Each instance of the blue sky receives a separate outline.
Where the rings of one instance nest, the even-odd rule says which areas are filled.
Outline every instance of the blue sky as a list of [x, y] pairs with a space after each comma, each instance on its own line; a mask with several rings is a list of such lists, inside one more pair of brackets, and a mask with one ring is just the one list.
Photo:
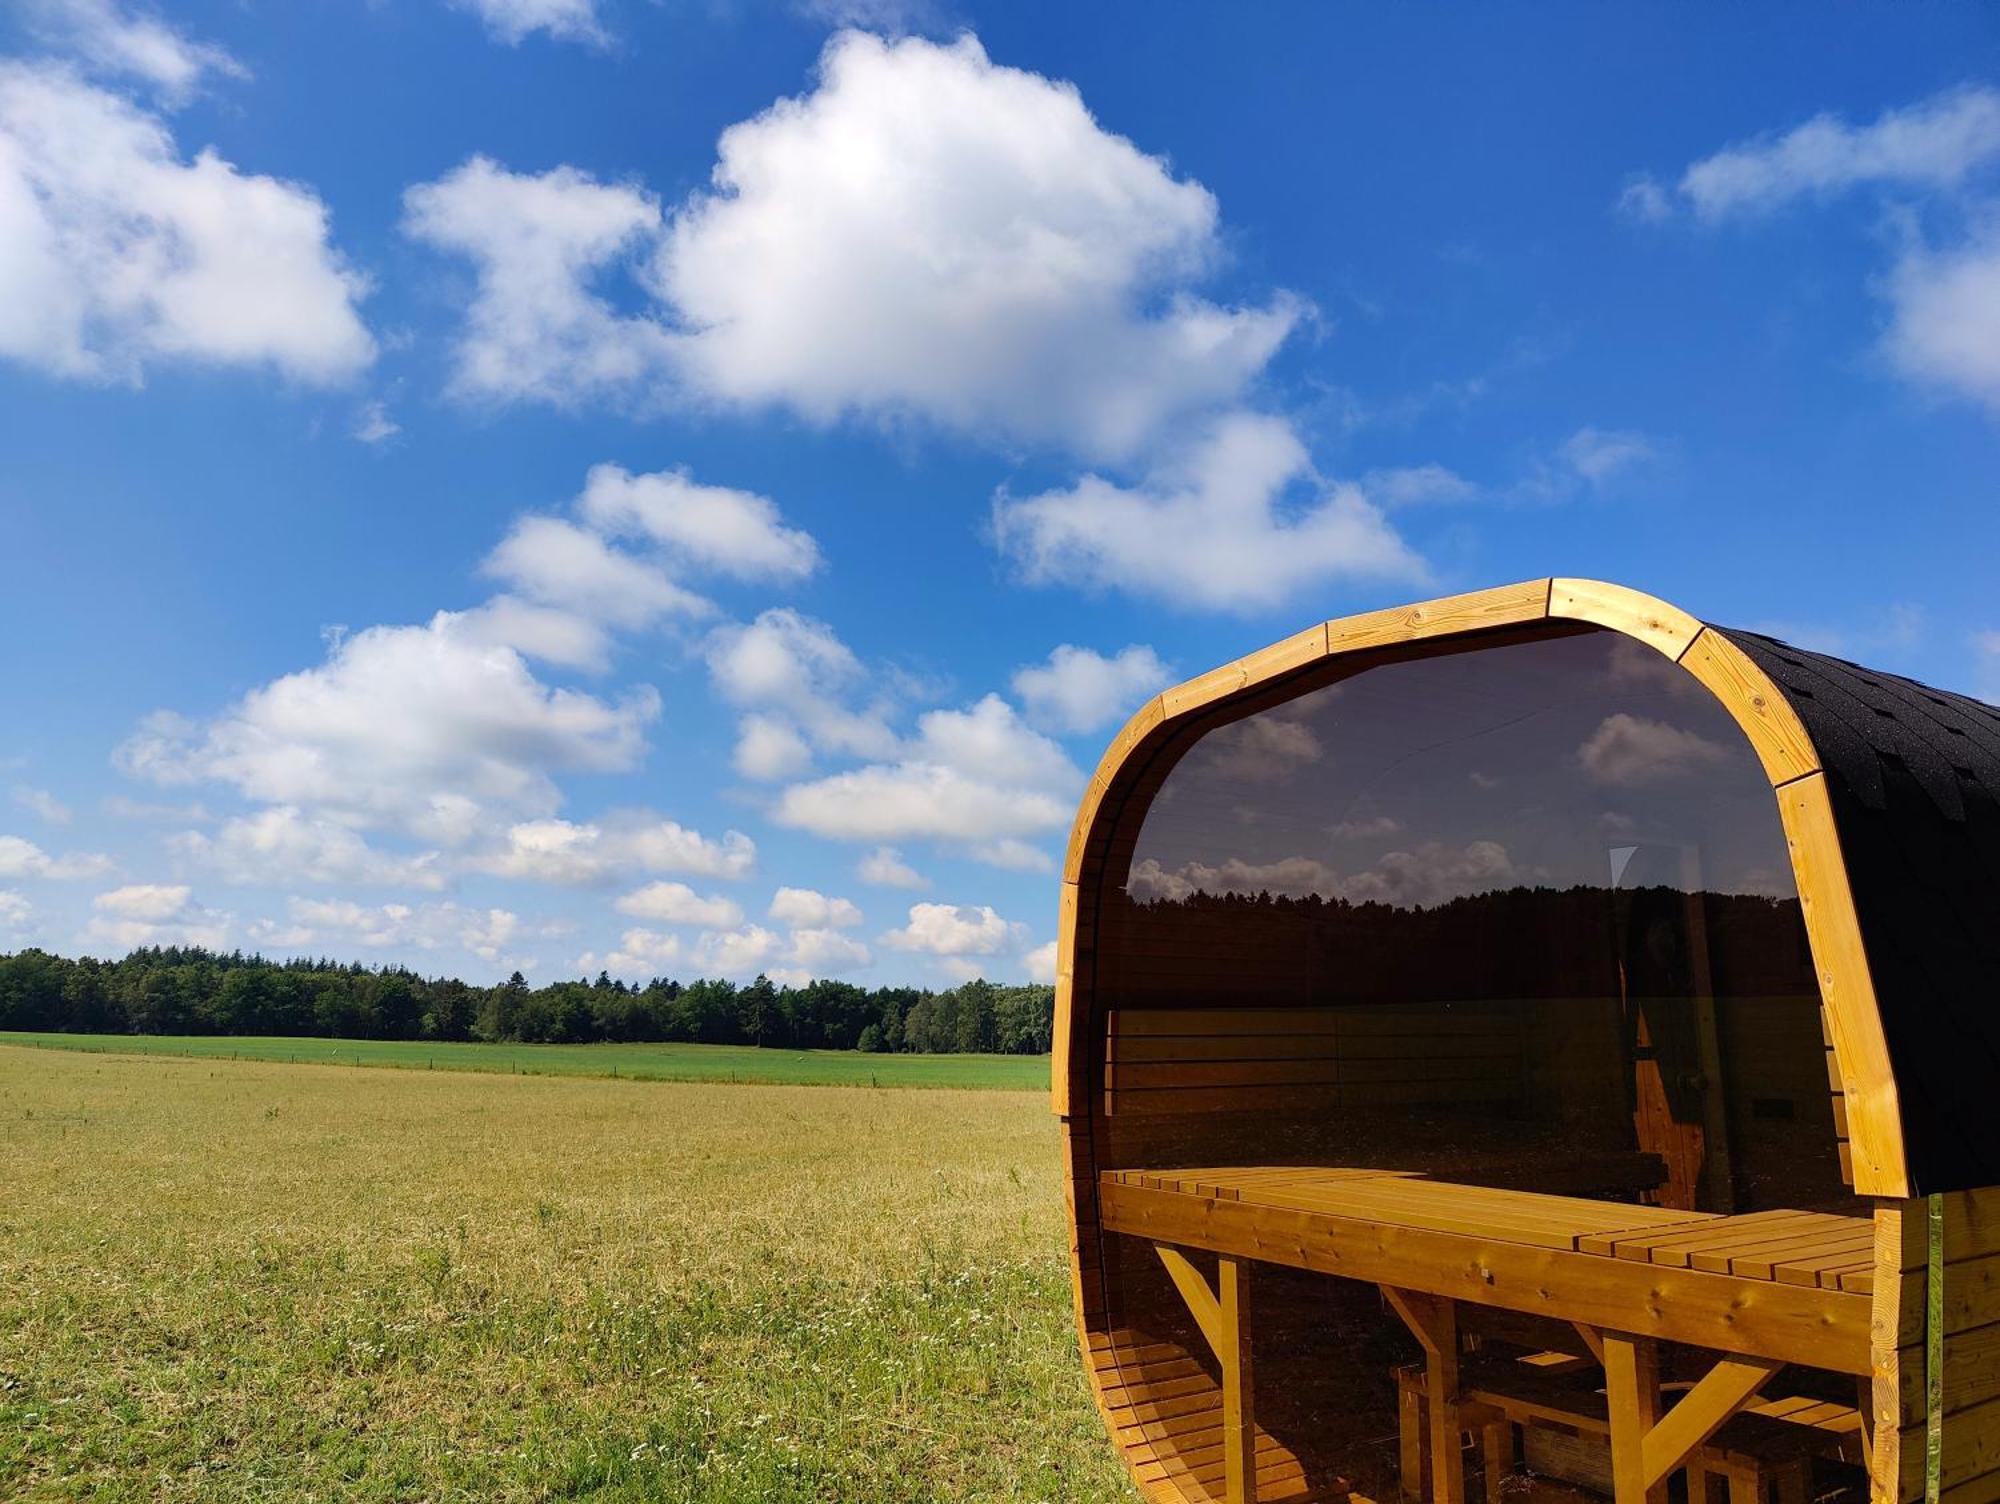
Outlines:
[[145, 10], [111, 0], [23, 0], [0, 21], [0, 642], [0, 943], [104, 954], [171, 940], [387, 960], [471, 976], [841, 974], [865, 981], [1049, 974], [1057, 855], [1083, 778], [1120, 718], [1154, 689], [1330, 615], [1548, 573], [1593, 575], [1951, 687], [2000, 696], [2000, 607], [1991, 588], [2000, 405], [2000, 24], [1982, 7], [1879, 8], [680, 5], [638, 0], [224, 0]]

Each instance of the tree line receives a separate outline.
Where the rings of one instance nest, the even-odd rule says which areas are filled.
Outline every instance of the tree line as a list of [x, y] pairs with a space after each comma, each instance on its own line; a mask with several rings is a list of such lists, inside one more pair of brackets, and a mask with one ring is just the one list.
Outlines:
[[691, 1042], [887, 1052], [1035, 1054], [1051, 1049], [1054, 991], [1047, 985], [1006, 986], [978, 979], [944, 991], [904, 987], [864, 988], [834, 979], [782, 987], [763, 975], [745, 986], [718, 979], [655, 979], [641, 987], [600, 976], [531, 987], [518, 971], [499, 985], [481, 987], [453, 978], [427, 978], [403, 967], [219, 953], [198, 948], [156, 947], [135, 950], [120, 960], [70, 959], [33, 948], [0, 957], [0, 1030], [173, 1035], [266, 1035], [513, 1042]]

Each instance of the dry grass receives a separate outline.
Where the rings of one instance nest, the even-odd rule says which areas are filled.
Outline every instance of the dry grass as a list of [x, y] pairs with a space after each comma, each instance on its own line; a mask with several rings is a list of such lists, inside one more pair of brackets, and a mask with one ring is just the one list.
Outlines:
[[1053, 1127], [1040, 1094], [678, 1085], [119, 1058], [0, 1049], [0, 1494], [12, 1498], [825, 1500], [1130, 1499], [1087, 1396], [1070, 1326]]

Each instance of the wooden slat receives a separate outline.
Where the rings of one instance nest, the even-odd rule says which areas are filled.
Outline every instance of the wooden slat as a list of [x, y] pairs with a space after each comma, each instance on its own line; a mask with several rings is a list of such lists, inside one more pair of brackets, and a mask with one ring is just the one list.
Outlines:
[[1171, 1114], [1220, 1112], [1305, 1111], [1334, 1107], [1388, 1107], [1515, 1100], [1520, 1090], [1512, 1084], [1483, 1081], [1449, 1083], [1429, 1082], [1364, 1082], [1318, 1086], [1269, 1085], [1107, 1093], [1107, 1113]]
[[1169, 1036], [1218, 1036], [1230, 1038], [1260, 1034], [1377, 1034], [1427, 1039], [1472, 1034], [1518, 1036], [1521, 1026], [1519, 1014], [1511, 1010], [1430, 1008], [1361, 1005], [1341, 1008], [1118, 1008], [1107, 1013], [1107, 1028], [1115, 1038]]
[[1655, 1262], [1685, 1268], [1693, 1251], [1716, 1246], [1732, 1246], [1759, 1236], [1763, 1228], [1787, 1225], [1809, 1214], [1790, 1210], [1776, 1210], [1730, 1216], [1711, 1213], [1678, 1212], [1679, 1221], [1654, 1228], [1641, 1226], [1594, 1238], [1582, 1245], [1584, 1251], [1623, 1258], [1635, 1262]]

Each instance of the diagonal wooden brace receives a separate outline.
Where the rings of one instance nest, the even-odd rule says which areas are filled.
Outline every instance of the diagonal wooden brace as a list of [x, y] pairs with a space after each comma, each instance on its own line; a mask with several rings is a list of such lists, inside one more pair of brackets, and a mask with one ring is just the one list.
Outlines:
[[1646, 1487], [1656, 1486], [1681, 1466], [1691, 1454], [1751, 1400], [1784, 1365], [1775, 1360], [1732, 1357], [1717, 1362], [1642, 1439], [1640, 1470]]
[[1217, 1286], [1214, 1290], [1180, 1250], [1158, 1243], [1154, 1248], [1213, 1352], [1221, 1369], [1225, 1504], [1255, 1504], [1256, 1495], [1254, 1430], [1247, 1263], [1224, 1255], [1218, 1258]]
[[1724, 1356], [1664, 1417], [1660, 1413], [1660, 1389], [1655, 1345], [1651, 1340], [1607, 1331], [1602, 1334], [1610, 1422], [1615, 1504], [1664, 1504], [1666, 1480], [1785, 1365], [1777, 1360]]

